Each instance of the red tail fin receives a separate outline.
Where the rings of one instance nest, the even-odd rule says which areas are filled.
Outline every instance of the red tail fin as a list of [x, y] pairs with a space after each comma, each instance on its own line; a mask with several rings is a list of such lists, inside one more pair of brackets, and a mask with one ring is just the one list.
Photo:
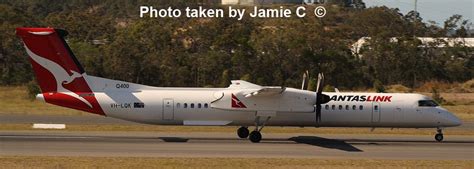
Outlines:
[[63, 37], [67, 35], [67, 31], [50, 28], [16, 28], [17, 35], [21, 37], [24, 43], [27, 52], [30, 57], [30, 61], [33, 67], [39, 85], [41, 89], [45, 101], [52, 104], [76, 109], [91, 112], [96, 114], [105, 115], [84, 77], [87, 76], [76, 58], [65, 41]]

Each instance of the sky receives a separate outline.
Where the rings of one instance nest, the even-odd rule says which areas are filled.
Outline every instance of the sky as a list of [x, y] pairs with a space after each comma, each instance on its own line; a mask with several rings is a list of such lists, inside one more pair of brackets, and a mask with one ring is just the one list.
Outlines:
[[[431, 21], [435, 21], [438, 25], [442, 26], [444, 23], [444, 21], [454, 14], [459, 14], [463, 16], [463, 19], [467, 19], [474, 24], [474, 0], [417, 0], [417, 7], [418, 11], [423, 19], [423, 22]], [[362, 0], [365, 2], [367, 7], [380, 6], [386, 6], [392, 8], [398, 8], [404, 14], [408, 13], [409, 11], [414, 10], [414, 0]]]

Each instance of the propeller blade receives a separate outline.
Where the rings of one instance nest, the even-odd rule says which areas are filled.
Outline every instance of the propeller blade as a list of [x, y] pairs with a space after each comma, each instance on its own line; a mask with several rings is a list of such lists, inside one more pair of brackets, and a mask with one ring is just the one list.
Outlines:
[[306, 71], [303, 75], [302, 83], [301, 90], [305, 90], [305, 86], [307, 75]]
[[316, 121], [319, 123], [321, 120], [321, 104], [323, 97], [324, 97], [322, 93], [324, 82], [324, 75], [321, 73], [318, 74], [318, 79], [316, 89], [316, 101], [315, 105], [316, 105], [315, 109], [316, 115]]
[[317, 88], [316, 89], [318, 90], [316, 90], [318, 94], [321, 94], [324, 86], [324, 75], [321, 73], [319, 73], [318, 76]]
[[317, 123], [321, 122], [321, 106], [322, 105], [318, 104], [316, 106], [316, 121]]

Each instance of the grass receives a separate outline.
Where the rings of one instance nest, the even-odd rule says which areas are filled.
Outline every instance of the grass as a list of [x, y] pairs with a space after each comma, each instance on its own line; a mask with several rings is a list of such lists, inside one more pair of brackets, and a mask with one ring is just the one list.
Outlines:
[[474, 78], [463, 83], [456, 82], [452, 83], [449, 83], [437, 81], [432, 81], [426, 82], [417, 87], [414, 91], [423, 92], [431, 92], [433, 88], [435, 88], [439, 91], [443, 92], [456, 93], [470, 93], [474, 92]]
[[465, 105], [447, 106], [442, 106], [451, 112], [455, 112], [453, 113], [463, 121], [474, 121], [474, 104], [472, 105]]
[[260, 169], [267, 168], [358, 168], [435, 168], [472, 168], [474, 165], [474, 160], [389, 160], [367, 159], [333, 159], [279, 158], [187, 158], [172, 158], [166, 157], [162, 158], [148, 157], [65, 157], [61, 156], [53, 157], [23, 156], [0, 156], [0, 168], [6, 168], [10, 169], [21, 168], [114, 168], [118, 169], [123, 168], [211, 168], [256, 168]]
[[0, 87], [0, 114], [25, 114], [48, 115], [84, 115], [88, 113], [52, 105], [42, 102], [34, 100], [29, 100], [26, 87], [22, 86], [11, 86], [9, 87]]
[[[232, 126], [215, 127], [193, 126], [174, 126], [152, 125], [145, 125], [141, 124], [133, 125], [104, 124], [98, 125], [67, 125], [65, 130], [51, 129], [32, 129], [32, 124], [0, 124], [0, 130], [26, 130], [49, 131], [135, 131], [158, 132], [170, 133], [203, 132], [213, 132], [234, 133], [238, 127]], [[433, 129], [414, 129], [410, 128], [402, 129], [398, 129], [378, 128], [373, 131], [368, 128], [318, 128], [308, 127], [304, 128], [292, 127], [269, 127], [264, 128], [265, 133], [296, 133], [319, 134], [382, 134], [397, 135], [401, 134], [408, 135], [434, 135], [437, 131]], [[446, 128], [444, 133], [447, 135], [474, 135], [474, 131], [470, 129], [458, 128]]]
[[[474, 93], [440, 93], [440, 96], [444, 99], [445, 99], [448, 105], [450, 104], [453, 105], [474, 105]], [[428, 96], [432, 97], [432, 93], [419, 93]]]

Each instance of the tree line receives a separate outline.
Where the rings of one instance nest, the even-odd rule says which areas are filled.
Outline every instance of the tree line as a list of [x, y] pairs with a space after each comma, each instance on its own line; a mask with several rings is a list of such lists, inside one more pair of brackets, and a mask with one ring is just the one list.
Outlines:
[[[415, 37], [468, 37], [472, 23], [459, 15], [455, 15], [438, 24], [431, 21], [425, 21], [415, 12], [403, 14], [397, 9], [378, 7], [363, 9], [356, 9], [334, 6], [326, 6], [328, 12], [324, 18], [308, 17], [303, 18], [267, 19], [245, 17], [241, 22], [230, 18], [138, 18], [138, 9], [140, 5], [181, 8], [201, 5], [226, 9], [218, 5], [205, 3], [198, 1], [142, 1], [108, 0], [102, 1], [72, 0], [61, 3], [51, 0], [39, 0], [19, 1], [7, 0], [0, 3], [0, 19], [3, 23], [0, 27], [0, 85], [22, 85], [34, 80], [32, 70], [19, 38], [15, 36], [15, 28], [25, 26], [46, 26], [64, 29], [69, 32], [68, 43], [88, 74], [149, 85], [162, 86], [190, 86], [227, 87], [232, 79], [241, 79], [262, 85], [281, 85], [299, 88], [303, 72], [309, 70], [314, 85], [315, 76], [320, 72], [325, 73], [326, 83], [336, 87], [349, 89], [372, 87], [376, 82], [384, 85], [397, 84], [414, 87], [428, 81], [461, 82], [472, 79], [474, 72], [473, 48], [466, 47], [462, 42], [451, 47], [438, 48], [439, 44], [448, 43], [441, 40], [425, 45]], [[358, 54], [353, 54], [349, 46], [362, 37], [371, 37]], [[398, 37], [396, 42], [390, 41], [394, 37]], [[263, 6], [270, 8], [277, 6]]]

